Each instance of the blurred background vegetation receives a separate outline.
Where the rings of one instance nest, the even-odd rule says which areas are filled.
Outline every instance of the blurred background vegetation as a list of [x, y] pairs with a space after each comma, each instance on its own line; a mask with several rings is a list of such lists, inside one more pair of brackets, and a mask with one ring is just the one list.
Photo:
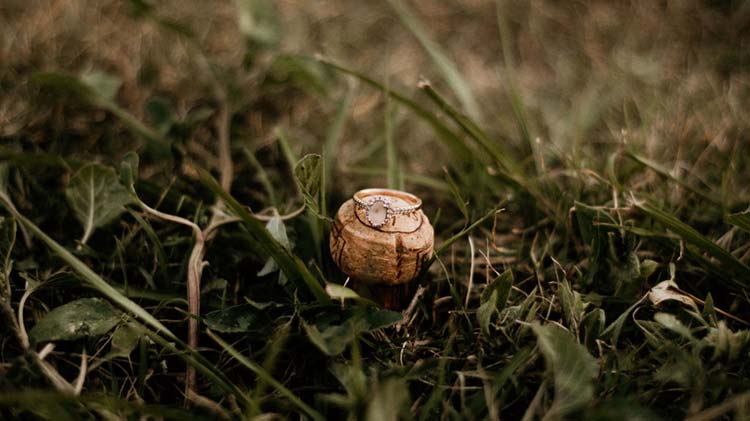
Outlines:
[[[748, 352], [750, 196], [750, 1], [508, 1], [343, 0], [129, 1], [4, 0], [0, 5], [0, 150], [4, 215], [2, 230], [4, 324], [0, 325], [0, 415], [10, 417], [199, 417], [285, 417], [298, 412], [312, 418], [556, 418], [579, 416], [595, 419], [742, 418], [750, 408]], [[431, 269], [420, 277], [418, 297], [404, 315], [370, 307], [364, 299], [340, 300], [340, 289], [320, 287], [345, 281], [328, 256], [326, 239], [331, 215], [356, 189], [383, 185], [418, 193], [436, 229], [439, 252]], [[232, 213], [243, 221], [206, 234], [198, 356], [189, 348], [186, 293], [192, 254], [201, 235], [148, 210], [147, 205], [205, 228]], [[117, 306], [90, 300], [77, 303], [105, 321], [69, 338], [50, 333], [81, 321], [49, 312], [74, 300], [102, 296]], [[108, 217], [86, 224], [86, 181]], [[267, 222], [268, 231], [227, 196], [219, 201], [221, 187]], [[199, 370], [197, 384], [185, 396], [185, 366]], [[316, 177], [294, 169], [306, 154]], [[182, 411], [185, 400], [197, 410]]]

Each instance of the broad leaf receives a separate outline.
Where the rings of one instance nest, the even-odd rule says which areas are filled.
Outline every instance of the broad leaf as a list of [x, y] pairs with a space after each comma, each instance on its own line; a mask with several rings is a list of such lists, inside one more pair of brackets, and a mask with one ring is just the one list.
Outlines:
[[122, 312], [113, 307], [108, 301], [100, 298], [84, 298], [66, 304], [56, 308], [43, 317], [29, 333], [30, 340], [35, 343], [63, 340], [74, 340], [86, 337], [96, 337], [105, 334], [117, 325], [122, 317]]
[[113, 221], [125, 210], [124, 206], [133, 201], [131, 194], [119, 181], [118, 176], [112, 168], [94, 164], [90, 164], [80, 169], [71, 179], [65, 191], [66, 197], [76, 217], [83, 224], [84, 232], [80, 243], [85, 244], [96, 228], [103, 226]]
[[351, 342], [355, 339], [358, 334], [372, 331], [393, 325], [402, 319], [402, 314], [399, 312], [381, 309], [365, 308], [356, 308], [348, 319], [339, 325], [323, 325], [319, 326], [306, 323], [302, 324], [311, 342], [319, 348], [325, 355], [333, 356], [341, 354]]
[[354, 340], [356, 333], [353, 323], [346, 322], [341, 325], [329, 327], [321, 331], [314, 325], [305, 323], [303, 327], [310, 341], [326, 355], [333, 356], [341, 354], [349, 343]]
[[255, 306], [251, 304], [242, 304], [211, 312], [206, 315], [205, 322], [206, 326], [213, 330], [224, 333], [236, 333], [260, 330], [269, 325], [270, 321], [265, 312], [260, 310]]
[[353, 299], [362, 303], [374, 306], [378, 306], [375, 302], [359, 295], [356, 291], [342, 285], [330, 283], [328, 283], [325, 288], [326, 293], [333, 299]]
[[313, 213], [320, 214], [320, 195], [322, 175], [322, 160], [320, 155], [316, 154], [308, 154], [298, 161], [294, 169], [295, 177], [300, 190], [304, 197], [306, 205]]
[[143, 329], [132, 323], [126, 323], [121, 325], [117, 328], [112, 336], [111, 347], [108, 357], [128, 357], [136, 347], [144, 335]]
[[692, 334], [689, 328], [684, 324], [675, 316], [672, 314], [663, 312], [659, 312], [654, 315], [654, 320], [665, 328], [691, 341], [695, 339]]
[[545, 325], [533, 324], [532, 328], [536, 335], [539, 348], [545, 359], [548, 370], [552, 370], [555, 389], [554, 401], [545, 418], [553, 419], [564, 418], [565, 415], [582, 408], [591, 402], [594, 397], [594, 388], [593, 379], [598, 375], [598, 364], [585, 347], [578, 343], [570, 333], [555, 325]]

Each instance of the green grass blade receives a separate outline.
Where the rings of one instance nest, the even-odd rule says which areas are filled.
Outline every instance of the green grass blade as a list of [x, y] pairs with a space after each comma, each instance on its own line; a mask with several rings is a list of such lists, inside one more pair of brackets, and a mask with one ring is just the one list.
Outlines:
[[176, 339], [176, 336], [165, 326], [144, 309], [121, 293], [60, 244], [50, 237], [36, 225], [16, 210], [7, 197], [1, 197], [3, 206], [24, 226], [32, 233], [44, 242], [47, 246], [73, 269], [92, 287], [124, 310], [132, 314], [138, 319], [142, 321], [157, 331], [171, 339]]
[[185, 343], [179, 340], [175, 341], [184, 349], [180, 349], [173, 343], [166, 340], [158, 334], [139, 324], [146, 336], [165, 349], [173, 353], [177, 356], [185, 361], [188, 365], [192, 366], [218, 387], [222, 389], [226, 392], [235, 396], [246, 405], [251, 402], [240, 389], [229, 380], [223, 372], [198, 353], [195, 349], [191, 348]]
[[417, 18], [412, 13], [405, 4], [398, 0], [388, 0], [389, 4], [394, 8], [397, 14], [407, 28], [413, 33], [435, 64], [437, 68], [442, 74], [447, 83], [456, 95], [467, 113], [477, 120], [481, 117], [480, 108], [468, 84], [457, 69], [456, 65], [440, 47], [440, 46], [429, 37], [427, 30]]
[[262, 222], [253, 217], [249, 210], [221, 188], [217, 181], [206, 172], [200, 169], [200, 178], [202, 183], [213, 192], [222, 198], [232, 211], [242, 220], [250, 235], [263, 250], [274, 259], [286, 276], [296, 284], [298, 288], [308, 291], [320, 302], [328, 302], [329, 298], [319, 282], [303, 262], [272, 237]]
[[324, 174], [325, 180], [329, 181], [330, 187], [334, 187], [332, 183], [333, 179], [333, 171], [335, 167], [336, 158], [338, 155], [340, 141], [343, 136], [347, 120], [349, 117], [352, 104], [354, 99], [354, 95], [356, 91], [354, 87], [350, 87], [347, 92], [343, 100], [340, 102], [333, 120], [327, 131], [324, 150], [323, 148], [323, 157], [325, 173]]
[[[404, 181], [442, 192], [451, 193], [451, 187], [444, 181], [431, 177], [419, 174], [404, 172], [403, 177]], [[345, 167], [342, 172], [355, 175], [368, 176], [387, 176], [387, 170], [382, 168], [358, 167]]]
[[425, 92], [429, 98], [445, 112], [462, 130], [479, 144], [496, 161], [501, 164], [509, 179], [513, 180], [513, 174], [520, 172], [510, 154], [494, 141], [473, 121], [461, 113], [452, 106], [436, 91], [432, 87], [429, 82], [423, 80], [419, 82], [419, 88]]
[[436, 116], [415, 102], [378, 82], [361, 73], [345, 68], [323, 58], [318, 58], [318, 61], [322, 64], [341, 73], [347, 74], [354, 77], [367, 85], [372, 87], [388, 95], [392, 98], [406, 107], [411, 111], [430, 125], [436, 133], [441, 141], [450, 149], [457, 158], [463, 162], [469, 162], [475, 158], [472, 152], [461, 139], [451, 130]]
[[393, 138], [394, 122], [396, 113], [396, 109], [392, 104], [390, 97], [386, 95], [384, 115], [384, 134], [386, 149], [387, 175], [387, 184], [388, 188], [400, 190], [403, 186], [396, 146]]
[[634, 204], [636, 207], [669, 229], [689, 243], [708, 253], [736, 274], [741, 276], [744, 280], [742, 283], [747, 287], [750, 279], [750, 267], [738, 260], [729, 252], [705, 237], [692, 227], [686, 224], [673, 215], [654, 206], [646, 202]]
[[239, 362], [258, 376], [258, 378], [275, 388], [281, 395], [285, 397], [314, 420], [325, 420], [324, 416], [308, 405], [272, 376], [262, 367], [246, 357], [235, 348], [208, 329], [207, 333], [213, 340]]
[[632, 152], [627, 151], [624, 155], [639, 164], [652, 170], [661, 176], [674, 182], [718, 207], [722, 207], [721, 202], [707, 193], [692, 186], [680, 179], [674, 176], [665, 168], [659, 164], [647, 158]]
[[745, 212], [730, 214], [724, 217], [725, 222], [733, 225], [738, 227], [746, 232], [750, 233], [750, 211], [745, 211]]
[[449, 248], [451, 244], [458, 240], [469, 233], [475, 228], [488, 219], [496, 213], [502, 210], [500, 207], [493, 209], [478, 219], [470, 225], [448, 239], [442, 243], [439, 247], [435, 249], [435, 254], [439, 254]]
[[258, 180], [266, 191], [269, 199], [270, 205], [275, 207], [278, 203], [273, 185], [271, 183], [267, 173], [254, 154], [248, 147], [242, 147], [242, 151], [245, 156], [257, 174]]

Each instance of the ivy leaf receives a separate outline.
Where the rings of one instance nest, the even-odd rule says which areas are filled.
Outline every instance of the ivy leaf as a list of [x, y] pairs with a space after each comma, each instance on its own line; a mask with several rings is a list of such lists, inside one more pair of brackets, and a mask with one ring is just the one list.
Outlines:
[[37, 343], [64, 340], [74, 340], [86, 337], [96, 337], [105, 334], [117, 325], [122, 318], [122, 312], [114, 307], [106, 300], [99, 298], [82, 298], [58, 307], [48, 313], [30, 330], [29, 337], [33, 343]]
[[555, 325], [542, 325], [535, 323], [532, 328], [537, 337], [538, 346], [545, 359], [548, 370], [552, 371], [554, 380], [555, 392], [554, 400], [550, 409], [544, 418], [555, 419], [562, 419], [568, 414], [589, 404], [594, 399], [594, 390], [593, 379], [598, 375], [598, 363], [585, 347], [578, 343], [570, 333]]
[[314, 214], [320, 214], [320, 197], [322, 174], [322, 162], [321, 155], [317, 154], [308, 154], [298, 161], [294, 169], [295, 177], [300, 190], [304, 197], [307, 206]]
[[80, 169], [71, 179], [65, 191], [66, 198], [76, 217], [82, 223], [84, 231], [80, 244], [85, 244], [96, 229], [109, 223], [116, 219], [125, 209], [126, 204], [132, 203], [133, 199], [129, 191], [121, 184], [115, 171], [111, 168], [95, 164], [90, 164]]

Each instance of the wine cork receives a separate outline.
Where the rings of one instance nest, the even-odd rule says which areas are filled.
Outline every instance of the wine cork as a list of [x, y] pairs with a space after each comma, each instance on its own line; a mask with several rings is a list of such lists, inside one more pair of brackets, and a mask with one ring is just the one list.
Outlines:
[[[388, 308], [399, 307], [405, 293], [411, 289], [407, 285], [418, 276], [433, 254], [434, 242], [434, 231], [428, 219], [421, 209], [404, 214], [393, 215], [386, 224], [375, 228], [369, 223], [366, 210], [357, 205], [350, 199], [339, 208], [334, 221], [330, 236], [330, 250], [334, 261], [343, 272], [350, 277], [356, 291], [367, 289], [371, 292], [377, 291], [377, 296], [372, 297]], [[396, 208], [409, 205], [402, 197], [388, 197], [391, 207]], [[388, 297], [394, 294], [399, 297]]]

